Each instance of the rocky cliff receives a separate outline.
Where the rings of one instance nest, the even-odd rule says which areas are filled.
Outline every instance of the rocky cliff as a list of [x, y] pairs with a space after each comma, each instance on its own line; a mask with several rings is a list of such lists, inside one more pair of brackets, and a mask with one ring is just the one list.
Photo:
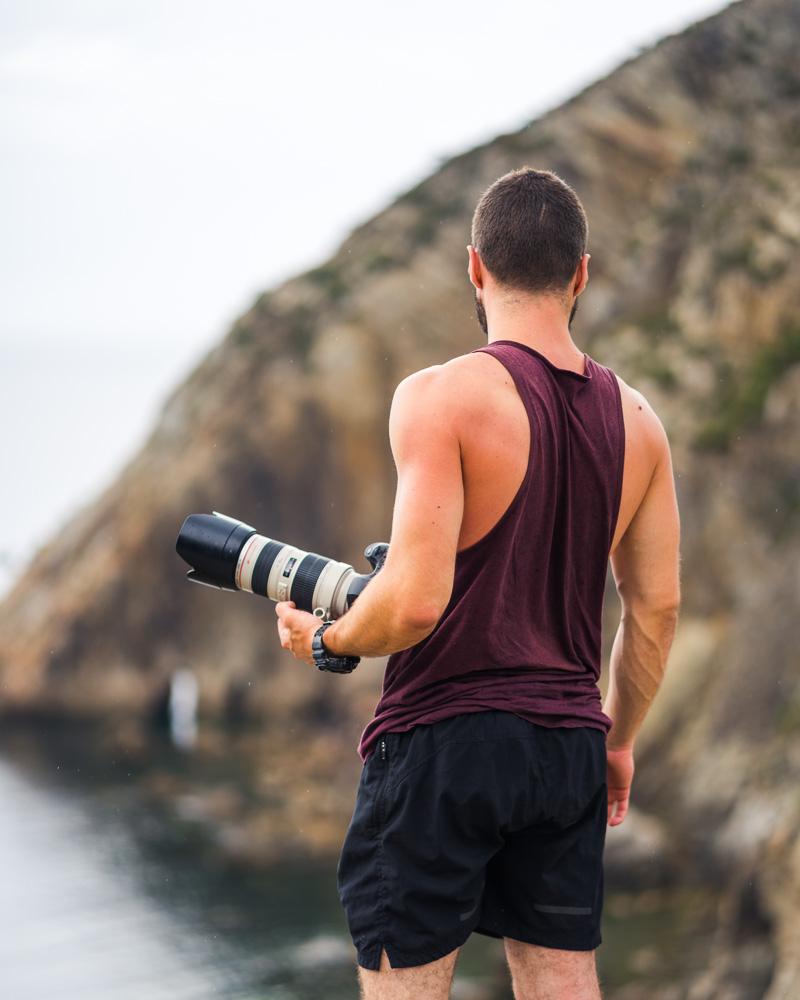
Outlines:
[[[639, 804], [666, 819], [670, 835], [728, 887], [714, 960], [684, 995], [694, 998], [800, 997], [800, 936], [794, 928], [800, 902], [800, 691], [797, 598], [800, 588], [800, 289], [795, 272], [800, 233], [800, 6], [793, 0], [745, 0], [680, 34], [671, 36], [528, 126], [457, 157], [353, 232], [328, 262], [260, 297], [167, 401], [149, 440], [107, 491], [50, 539], [0, 608], [0, 696], [6, 712], [110, 713], [148, 711], [172, 670], [188, 664], [199, 674], [204, 710], [242, 714], [324, 737], [354, 769], [353, 744], [377, 697], [381, 663], [365, 662], [351, 678], [324, 677], [297, 664], [277, 646], [272, 606], [264, 600], [187, 587], [173, 545], [185, 513], [215, 509], [241, 517], [270, 535], [365, 566], [363, 545], [389, 536], [394, 481], [386, 427], [392, 389], [408, 372], [470, 350], [482, 342], [465, 273], [470, 214], [482, 190], [501, 173], [525, 163], [559, 172], [581, 195], [590, 221], [591, 279], [573, 330], [582, 347], [646, 394], [662, 417], [672, 441], [683, 528], [683, 614], [665, 685], [643, 735], [636, 790]], [[607, 639], [613, 635], [615, 602], [609, 594]], [[326, 754], [314, 753], [308, 767], [321, 767]]]

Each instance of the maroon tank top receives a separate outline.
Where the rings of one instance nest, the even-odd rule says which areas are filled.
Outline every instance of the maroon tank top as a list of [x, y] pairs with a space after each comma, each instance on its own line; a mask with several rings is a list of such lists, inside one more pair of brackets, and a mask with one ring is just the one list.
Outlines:
[[525, 406], [530, 421], [530, 448], [525, 476], [513, 500], [497, 522], [479, 541], [457, 553], [452, 596], [433, 632], [416, 645], [388, 657], [381, 697], [360, 741], [359, 754], [365, 762], [381, 733], [402, 731], [460, 714], [500, 708], [543, 726], [611, 728], [611, 720], [602, 711], [598, 681], [601, 669], [601, 619], [608, 560], [621, 500], [625, 437], [620, 390], [614, 372], [585, 355], [584, 374], [559, 368], [533, 348], [512, 340], [497, 340], [476, 350], [490, 353], [506, 367]]

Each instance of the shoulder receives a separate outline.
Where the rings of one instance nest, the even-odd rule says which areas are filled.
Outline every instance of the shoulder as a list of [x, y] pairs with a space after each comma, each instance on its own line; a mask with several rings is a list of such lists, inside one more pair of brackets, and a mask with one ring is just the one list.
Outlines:
[[397, 404], [406, 404], [416, 406], [446, 406], [450, 414], [468, 405], [472, 399], [479, 398], [485, 393], [487, 371], [504, 370], [487, 352], [478, 352], [455, 357], [442, 364], [433, 365], [406, 376], [395, 389], [393, 406]]
[[441, 364], [427, 367], [409, 375], [398, 384], [391, 409], [413, 410], [416, 416], [435, 417], [450, 424], [451, 428], [460, 434], [485, 418], [487, 413], [501, 405], [511, 379], [510, 372], [489, 352], [471, 352], [451, 359]]
[[627, 439], [636, 438], [657, 458], [665, 453], [669, 454], [669, 443], [664, 426], [654, 408], [642, 392], [631, 386], [615, 372], [611, 372], [619, 385], [626, 435]]
[[412, 373], [400, 381], [393, 394], [389, 417], [389, 434], [395, 448], [399, 448], [405, 439], [416, 440], [421, 433], [429, 438], [435, 431], [449, 433], [453, 425], [453, 401], [456, 396], [442, 365], [435, 365]]
[[446, 398], [448, 390], [448, 380], [443, 375], [443, 365], [434, 365], [409, 374], [398, 383], [393, 395], [392, 409], [411, 407], [417, 408], [424, 405], [433, 405]]

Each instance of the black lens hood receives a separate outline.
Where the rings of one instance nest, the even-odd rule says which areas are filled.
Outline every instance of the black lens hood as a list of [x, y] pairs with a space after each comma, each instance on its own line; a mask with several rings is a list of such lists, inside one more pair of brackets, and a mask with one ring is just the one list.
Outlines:
[[176, 550], [179, 556], [203, 578], [203, 582], [212, 583], [222, 588], [236, 590], [235, 574], [240, 552], [246, 540], [256, 533], [256, 529], [244, 523], [224, 516], [204, 514], [194, 514], [188, 516], [183, 523], [176, 542]]

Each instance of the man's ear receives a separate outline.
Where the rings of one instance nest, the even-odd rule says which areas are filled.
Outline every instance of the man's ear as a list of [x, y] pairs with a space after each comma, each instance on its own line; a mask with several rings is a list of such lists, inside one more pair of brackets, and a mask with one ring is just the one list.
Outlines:
[[573, 287], [573, 294], [576, 297], [582, 293], [588, 283], [588, 266], [591, 254], [584, 253], [578, 266], [576, 269], [575, 280]]
[[477, 289], [483, 288], [483, 266], [480, 256], [474, 246], [470, 244], [467, 248], [469, 260], [468, 261], [468, 276], [473, 286]]

